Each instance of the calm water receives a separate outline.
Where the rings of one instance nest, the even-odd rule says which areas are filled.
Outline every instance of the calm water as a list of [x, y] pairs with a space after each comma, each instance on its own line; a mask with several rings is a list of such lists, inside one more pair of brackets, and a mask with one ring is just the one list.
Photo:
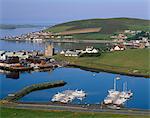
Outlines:
[[[46, 46], [52, 42], [37, 43], [33, 43], [29, 41], [20, 41], [22, 42], [14, 41], [8, 41], [0, 40], [0, 50], [15, 51], [26, 50], [30, 51], [31, 50], [35, 50], [44, 51]], [[58, 52], [64, 49], [85, 49], [86, 46], [93, 46], [97, 48], [104, 47], [105, 47], [105, 44], [100, 44], [84, 43], [53, 43], [53, 44], [55, 48], [55, 52]]]
[[[88, 93], [87, 97], [82, 101], [72, 101], [75, 103], [92, 103], [96, 104], [102, 102], [106, 96], [109, 89], [113, 88], [113, 80], [117, 75], [118, 74], [104, 73], [105, 72], [95, 73], [75, 68], [58, 68], [51, 72], [41, 72], [27, 73], [27, 72], [20, 74], [19, 78], [16, 77], [16, 79], [12, 79], [9, 74], [5, 75], [6, 74], [0, 74], [0, 99], [1, 99], [6, 96], [10, 93], [13, 93], [19, 90], [28, 85], [44, 82], [51, 81], [59, 80], [63, 80], [67, 82], [67, 85], [66, 85], [62, 87], [52, 89], [42, 90], [34, 92], [31, 93], [22, 98], [20, 101], [36, 101], [45, 102], [50, 101], [53, 95], [59, 91], [60, 92], [67, 89], [82, 89]], [[133, 77], [120, 75], [121, 79], [117, 81], [117, 88], [118, 90], [122, 90], [122, 84], [125, 82], [129, 83], [128, 84], [128, 89], [131, 89], [134, 94], [133, 98], [126, 103], [126, 107], [150, 109], [150, 100], [149, 91], [150, 79], [148, 79], [140, 77]], [[20, 42], [4, 41], [0, 40], [0, 50], [8, 50], [12, 51], [17, 50], [44, 50], [46, 43], [42, 43]], [[58, 44], [54, 44], [57, 51], [66, 48], [79, 48], [84, 47], [88, 45], [93, 45], [93, 44], [85, 44], [63, 43], [56, 43]], [[97, 47], [102, 46], [104, 45], [99, 44], [95, 44]], [[95, 74], [95, 76], [92, 75]]]
[[6, 36], [16, 36], [24, 34], [31, 32], [33, 32], [38, 31], [42, 29], [42, 27], [34, 27], [30, 28], [23, 28], [9, 29], [0, 29], [0, 38], [2, 38]]
[[[82, 101], [73, 101], [73, 103], [91, 103], [95, 104], [99, 103], [103, 101], [107, 94], [107, 90], [113, 88], [113, 79], [117, 76], [119, 76], [117, 74], [105, 73], [106, 72], [95, 73], [95, 76], [93, 76], [93, 72], [85, 71], [80, 69], [74, 68], [59, 68], [51, 72], [42, 72], [26, 73], [22, 73], [18, 79], [14, 79], [8, 78], [4, 74], [0, 74], [1, 82], [1, 87], [0, 89], [1, 93], [0, 98], [7, 96], [7, 94], [16, 92], [17, 91], [28, 85], [44, 82], [59, 80], [63, 80], [67, 82], [67, 85], [66, 85], [62, 87], [52, 89], [42, 90], [34, 92], [31, 93], [22, 98], [20, 101], [28, 101], [45, 102], [50, 101], [50, 100], [55, 93], [63, 91], [67, 89], [82, 89], [88, 93], [87, 98]], [[122, 86], [124, 82], [128, 82], [128, 89], [131, 89], [134, 94], [133, 98], [126, 103], [126, 107], [139, 108], [150, 109], [150, 105], [149, 107], [150, 102], [149, 100], [150, 96], [148, 95], [149, 91], [149, 88], [150, 80], [140, 77], [133, 77], [120, 75], [121, 79], [117, 81], [117, 88], [118, 90], [122, 90]]]

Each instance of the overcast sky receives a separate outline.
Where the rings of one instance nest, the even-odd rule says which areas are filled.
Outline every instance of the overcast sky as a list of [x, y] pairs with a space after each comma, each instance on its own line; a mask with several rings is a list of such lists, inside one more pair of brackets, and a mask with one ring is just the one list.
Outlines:
[[148, 11], [149, 11], [148, 0], [0, 0], [0, 16], [1, 22], [6, 23], [20, 22], [21, 23], [56, 23], [75, 20], [80, 19], [98, 18], [119, 17], [129, 17], [146, 19], [150, 19], [149, 17], [150, 15]]

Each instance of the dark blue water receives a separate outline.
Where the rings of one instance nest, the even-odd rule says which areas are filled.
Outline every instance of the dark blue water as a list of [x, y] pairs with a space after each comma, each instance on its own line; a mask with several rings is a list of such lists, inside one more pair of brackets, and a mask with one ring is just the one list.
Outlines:
[[[74, 103], [90, 103], [94, 104], [101, 103], [107, 95], [107, 91], [112, 88], [113, 88], [113, 79], [117, 76], [119, 76], [117, 74], [105, 73], [106, 72], [95, 73], [95, 76], [93, 76], [93, 72], [85, 71], [80, 69], [70, 68], [59, 68], [51, 72], [44, 72], [24, 73], [20, 74], [20, 75], [19, 79], [15, 79], [7, 78], [4, 74], [0, 74], [1, 82], [1, 87], [0, 89], [1, 93], [0, 97], [1, 99], [6, 96], [10, 93], [13, 93], [21, 89], [26, 86], [37, 83], [53, 81], [58, 80], [63, 80], [67, 82], [67, 85], [66, 85], [62, 87], [52, 89], [42, 90], [34, 92], [31, 93], [22, 98], [20, 101], [27, 101], [46, 102], [51, 100], [52, 96], [58, 92], [65, 91], [63, 90], [70, 89], [82, 89], [88, 93], [87, 97], [82, 101], [74, 101]], [[133, 93], [133, 98], [126, 103], [126, 107], [135, 108], [137, 108], [150, 109], [149, 103], [150, 104], [149, 88], [150, 80], [145, 78], [139, 77], [133, 77], [120, 75], [121, 79], [117, 81], [117, 88], [118, 90], [122, 90], [122, 86], [124, 82], [128, 82], [128, 89], [131, 89]]]

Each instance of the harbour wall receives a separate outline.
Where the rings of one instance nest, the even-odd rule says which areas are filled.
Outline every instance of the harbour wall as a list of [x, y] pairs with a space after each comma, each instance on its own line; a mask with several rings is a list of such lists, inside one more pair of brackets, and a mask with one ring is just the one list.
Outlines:
[[15, 101], [30, 93], [31, 92], [39, 90], [52, 88], [64, 86], [66, 83], [67, 85], [67, 83], [61, 80], [62, 81], [51, 82], [47, 82], [38, 84], [34, 84], [26, 87], [19, 91], [13, 94], [9, 95], [2, 100], [5, 100], [11, 102]]

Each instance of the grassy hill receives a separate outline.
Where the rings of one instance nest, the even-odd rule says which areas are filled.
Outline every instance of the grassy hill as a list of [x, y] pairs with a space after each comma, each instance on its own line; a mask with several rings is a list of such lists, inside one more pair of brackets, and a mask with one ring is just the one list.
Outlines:
[[54, 57], [58, 60], [64, 60], [68, 61], [72, 64], [78, 65], [84, 67], [92, 68], [100, 70], [110, 71], [114, 72], [130, 74], [137, 74], [148, 75], [150, 74], [149, 61], [149, 55], [150, 49], [130, 49], [128, 50], [122, 51], [118, 51], [110, 53], [104, 53], [99, 57], [66, 57], [62, 55], [57, 55]]
[[88, 39], [109, 39], [109, 36], [117, 32], [120, 32], [127, 29], [133, 30], [137, 30], [150, 31], [150, 20], [137, 19], [133, 18], [110, 18], [106, 19], [95, 19], [81, 20], [73, 21], [65, 23], [55, 25], [55, 26], [50, 27], [45, 31], [50, 31], [56, 33], [66, 31], [79, 29], [88, 28], [101, 28], [101, 31], [97, 33], [93, 33], [79, 34], [75, 34], [74, 36], [75, 38]]

